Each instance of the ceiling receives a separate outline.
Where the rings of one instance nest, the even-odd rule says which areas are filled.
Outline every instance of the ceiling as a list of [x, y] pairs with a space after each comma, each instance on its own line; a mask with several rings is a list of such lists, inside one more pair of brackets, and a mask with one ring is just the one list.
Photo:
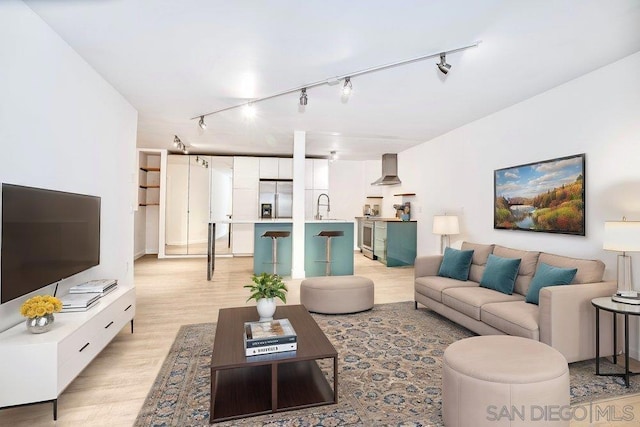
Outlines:
[[[24, 1], [139, 111], [138, 148], [171, 148], [176, 134], [192, 153], [291, 155], [294, 130], [307, 131], [306, 155], [325, 156], [334, 149], [340, 159], [378, 159], [382, 153], [396, 153], [519, 102], [640, 50], [640, 0], [449, 0], [445, 1], [371, 0], [30, 0]], [[202, 131], [192, 117], [353, 72], [467, 45], [481, 40], [479, 47], [446, 56], [452, 67], [447, 76], [438, 71], [433, 58], [353, 77], [353, 92], [349, 98], [340, 96], [340, 85], [325, 84], [308, 89], [308, 106], [300, 108], [298, 92], [255, 103], [256, 117], [247, 119], [240, 107], [206, 117], [207, 131]]]

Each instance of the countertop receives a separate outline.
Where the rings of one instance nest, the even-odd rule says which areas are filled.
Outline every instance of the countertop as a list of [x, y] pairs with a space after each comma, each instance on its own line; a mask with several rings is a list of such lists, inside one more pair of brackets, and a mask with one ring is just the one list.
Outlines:
[[[268, 224], [281, 223], [290, 224], [294, 222], [292, 218], [278, 218], [276, 219], [266, 219], [244, 220], [231, 220], [227, 219], [219, 220], [214, 220], [210, 221], [211, 223], [222, 224]], [[337, 223], [335, 222], [353, 223], [353, 220], [337, 219], [324, 219], [320, 220], [305, 220], [304, 223]]]
[[417, 222], [417, 220], [413, 219], [412, 219], [408, 221], [402, 221], [401, 219], [393, 217], [385, 217], [365, 216], [358, 216], [360, 217], [355, 217], [356, 219], [361, 220], [365, 219], [366, 220], [374, 221], [391, 222]]

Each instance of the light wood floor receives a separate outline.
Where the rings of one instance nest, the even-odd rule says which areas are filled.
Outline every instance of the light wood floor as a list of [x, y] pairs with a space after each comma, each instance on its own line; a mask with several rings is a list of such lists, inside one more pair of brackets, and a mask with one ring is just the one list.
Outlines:
[[[215, 322], [220, 308], [256, 304], [246, 302], [247, 290], [241, 287], [248, 283], [252, 272], [252, 258], [217, 258], [214, 279], [210, 282], [206, 280], [206, 260], [199, 258], [160, 260], [148, 255], [135, 262], [135, 279], [137, 298], [137, 308], [134, 334], [130, 334], [128, 327], [124, 328], [112, 342], [82, 373], [59, 398], [58, 423], [53, 423], [50, 403], [0, 410], [0, 426], [131, 426], [158, 372], [180, 326], [193, 323]], [[413, 300], [413, 267], [387, 268], [356, 253], [355, 273], [371, 278], [376, 284], [375, 303], [384, 303]], [[571, 426], [604, 425], [621, 426], [638, 424], [640, 417], [640, 395], [629, 398], [612, 400], [620, 416], [624, 405], [631, 405], [635, 410], [633, 423], [614, 422], [610, 424], [573, 422]], [[299, 304], [299, 280], [286, 280], [289, 287], [288, 304]], [[603, 402], [603, 409], [611, 402]]]

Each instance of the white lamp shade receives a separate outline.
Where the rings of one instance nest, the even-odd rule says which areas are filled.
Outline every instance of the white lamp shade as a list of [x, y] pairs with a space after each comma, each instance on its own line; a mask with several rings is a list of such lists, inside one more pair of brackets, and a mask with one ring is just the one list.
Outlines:
[[640, 221], [607, 221], [605, 224], [603, 244], [603, 249], [607, 250], [623, 252], [635, 252], [640, 251]]
[[435, 215], [433, 222], [433, 233], [441, 235], [452, 235], [459, 234], [459, 224], [458, 217], [453, 215]]

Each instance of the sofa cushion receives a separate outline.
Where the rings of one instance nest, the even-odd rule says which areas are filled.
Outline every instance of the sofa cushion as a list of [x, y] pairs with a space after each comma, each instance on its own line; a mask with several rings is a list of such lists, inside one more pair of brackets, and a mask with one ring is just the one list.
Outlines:
[[520, 265], [516, 279], [514, 288], [514, 292], [518, 293], [522, 295], [526, 295], [531, 281], [535, 273], [540, 252], [536, 251], [528, 251], [509, 248], [500, 245], [496, 245], [492, 254], [505, 258], [521, 259]]
[[487, 261], [488, 255], [492, 253], [494, 248], [493, 244], [489, 245], [472, 243], [468, 242], [463, 242], [461, 248], [463, 250], [475, 250], [472, 259], [472, 263], [470, 267], [469, 279], [475, 282], [479, 282], [484, 271], [484, 267]]
[[526, 303], [538, 304], [539, 300], [539, 295], [540, 289], [547, 286], [566, 285], [570, 284], [577, 272], [577, 268], [572, 269], [555, 267], [549, 265], [542, 262], [540, 262], [531, 283], [525, 299]]
[[442, 295], [442, 303], [447, 306], [476, 320], [481, 320], [481, 309], [485, 304], [497, 302], [510, 301], [519, 301], [524, 300], [524, 297], [518, 294], [509, 295], [489, 289], [481, 287], [469, 287], [459, 288], [451, 288], [443, 290]]
[[576, 284], [601, 282], [604, 274], [605, 264], [599, 260], [593, 260], [579, 259], [546, 253], [540, 253], [539, 261], [552, 266], [563, 268], [577, 268], [578, 270], [572, 282]]
[[442, 291], [446, 289], [458, 287], [477, 287], [480, 285], [476, 282], [470, 281], [463, 281], [437, 276], [427, 276], [423, 277], [419, 277], [415, 279], [415, 284], [414, 288], [415, 292], [426, 296], [438, 302], [442, 302]]
[[480, 286], [486, 288], [491, 289], [510, 295], [512, 294], [521, 259], [505, 258], [490, 254], [485, 269], [484, 273], [480, 282]]
[[465, 281], [468, 279], [469, 271], [474, 250], [458, 250], [450, 247], [446, 247], [441, 265], [438, 272], [438, 276], [445, 277]]
[[492, 303], [486, 304], [481, 308], [481, 320], [485, 323], [509, 335], [519, 336], [532, 339], [539, 340], [539, 308], [537, 305], [529, 304], [523, 301], [513, 301], [509, 302]]

